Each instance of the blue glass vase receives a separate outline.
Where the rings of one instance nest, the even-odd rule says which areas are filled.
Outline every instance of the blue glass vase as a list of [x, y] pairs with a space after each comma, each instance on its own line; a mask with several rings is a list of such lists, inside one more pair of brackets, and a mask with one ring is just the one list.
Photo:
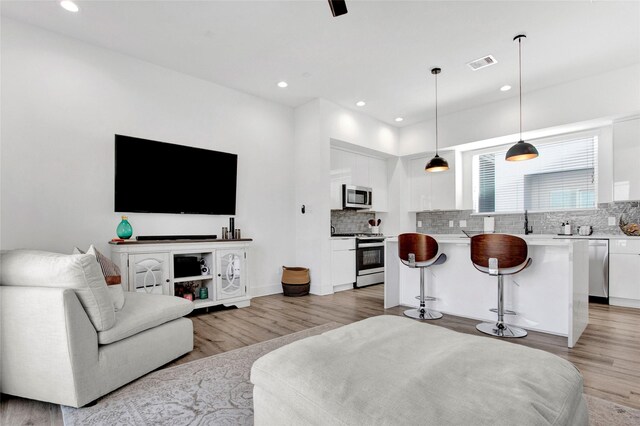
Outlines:
[[122, 216], [122, 220], [117, 227], [117, 228], [116, 232], [118, 237], [124, 239], [129, 239], [132, 235], [133, 232], [132, 227], [128, 221], [128, 220], [127, 216]]

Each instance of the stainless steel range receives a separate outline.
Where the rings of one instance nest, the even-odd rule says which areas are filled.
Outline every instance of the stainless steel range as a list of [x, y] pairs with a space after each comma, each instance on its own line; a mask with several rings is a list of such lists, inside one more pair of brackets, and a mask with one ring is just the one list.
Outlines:
[[379, 284], [384, 282], [384, 243], [385, 237], [380, 234], [374, 235], [370, 234], [356, 235], [356, 282], [353, 286], [357, 288], [370, 285]]
[[335, 237], [356, 237], [356, 283], [354, 283], [354, 288], [358, 288], [376, 284], [380, 284], [384, 282], [384, 241], [386, 237], [382, 234], [363, 234], [348, 233], [346, 234], [331, 234]]

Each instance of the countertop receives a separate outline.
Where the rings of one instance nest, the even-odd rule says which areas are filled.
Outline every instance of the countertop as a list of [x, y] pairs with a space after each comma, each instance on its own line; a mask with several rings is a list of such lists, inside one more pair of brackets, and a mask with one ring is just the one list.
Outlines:
[[[629, 236], [617, 234], [597, 234], [588, 236], [572, 235], [569, 236], [553, 234], [531, 234], [527, 235], [521, 234], [511, 234], [522, 238], [528, 241], [535, 240], [555, 240], [578, 239], [588, 239], [586, 240], [605, 239], [612, 240], [619, 239], [640, 240], [640, 237]], [[450, 240], [454, 239], [458, 243], [460, 239], [469, 238], [465, 234], [461, 233], [457, 234], [428, 234], [430, 235], [438, 240]], [[354, 239], [357, 237], [335, 236], [330, 236], [329, 240], [350, 239]], [[397, 235], [385, 235], [386, 240], [397, 240]]]

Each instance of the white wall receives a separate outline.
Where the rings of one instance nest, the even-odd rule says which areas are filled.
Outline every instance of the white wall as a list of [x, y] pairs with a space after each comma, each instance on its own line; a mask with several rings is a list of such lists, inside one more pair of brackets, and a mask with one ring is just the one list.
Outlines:
[[344, 108], [327, 100], [321, 99], [320, 103], [322, 111], [322, 127], [323, 131], [331, 139], [335, 139], [352, 144], [355, 151], [358, 147], [362, 148], [365, 152], [372, 150], [386, 154], [397, 156], [399, 151], [399, 133], [397, 128], [360, 113]]
[[[311, 284], [311, 293], [320, 295], [332, 293], [330, 266], [330, 154], [329, 141], [324, 135], [321, 122], [321, 101], [317, 99], [295, 109], [295, 171], [296, 215], [295, 227], [297, 232], [296, 249], [296, 265], [310, 268]], [[304, 204], [305, 214], [300, 210]]]
[[[116, 133], [239, 154], [236, 226], [242, 229], [243, 236], [253, 238], [250, 280], [258, 295], [280, 289], [279, 266], [295, 262], [294, 196], [293, 115], [292, 109], [107, 50], [3, 18], [2, 23], [2, 45], [1, 144], [2, 249], [29, 248], [68, 252], [76, 245], [85, 248], [92, 243], [109, 254], [108, 242], [114, 235], [120, 216], [113, 211], [114, 137]], [[141, 214], [128, 214], [135, 234], [220, 234], [221, 227], [228, 225], [228, 216]], [[209, 182], [202, 196], [213, 196], [220, 182]], [[171, 164], [166, 164], [167, 173], [171, 173]]]
[[[298, 265], [311, 268], [311, 292], [315, 294], [329, 294], [333, 292], [330, 270], [331, 266], [330, 251], [331, 204], [330, 189], [330, 156], [331, 140], [337, 141], [355, 151], [360, 151], [370, 154], [381, 152], [383, 157], [390, 154], [397, 155], [398, 149], [398, 133], [397, 129], [363, 114], [346, 109], [324, 99], [316, 99], [295, 109], [295, 152], [296, 174], [296, 227], [297, 231], [296, 260]], [[395, 213], [391, 211], [382, 215], [385, 223], [396, 223]], [[302, 204], [307, 207], [304, 215], [299, 211]], [[394, 225], [389, 225], [392, 230]]]
[[[636, 65], [550, 87], [540, 90], [523, 94], [523, 124], [526, 139], [543, 136], [526, 133], [549, 128], [605, 118], [611, 119], [637, 114], [640, 110], [640, 63]], [[439, 117], [439, 147], [450, 147], [468, 143], [507, 136], [517, 142], [518, 122], [518, 97], [512, 97], [505, 100]], [[434, 119], [405, 127], [400, 130], [399, 155], [409, 155], [431, 151], [435, 148], [435, 140]]]

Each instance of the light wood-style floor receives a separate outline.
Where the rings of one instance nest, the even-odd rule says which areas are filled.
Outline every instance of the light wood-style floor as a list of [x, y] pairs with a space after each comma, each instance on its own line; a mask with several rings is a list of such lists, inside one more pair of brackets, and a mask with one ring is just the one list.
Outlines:
[[[253, 299], [249, 308], [220, 310], [209, 312], [201, 311], [191, 315], [195, 332], [195, 350], [168, 365], [175, 365], [260, 342], [330, 322], [346, 324], [380, 314], [402, 315], [404, 308], [383, 309], [383, 286], [379, 285], [366, 288], [341, 292], [330, 296], [309, 296], [298, 298], [290, 298], [279, 295], [268, 296]], [[573, 362], [583, 374], [586, 393], [627, 406], [640, 408], [640, 310], [590, 304], [590, 324], [574, 349], [567, 349], [565, 338], [532, 332], [524, 339], [511, 340], [512, 342], [548, 351]], [[56, 405], [3, 395], [0, 405], [0, 425], [62, 425], [61, 409]], [[433, 323], [460, 332], [479, 335], [475, 328], [476, 321], [446, 315]]]

